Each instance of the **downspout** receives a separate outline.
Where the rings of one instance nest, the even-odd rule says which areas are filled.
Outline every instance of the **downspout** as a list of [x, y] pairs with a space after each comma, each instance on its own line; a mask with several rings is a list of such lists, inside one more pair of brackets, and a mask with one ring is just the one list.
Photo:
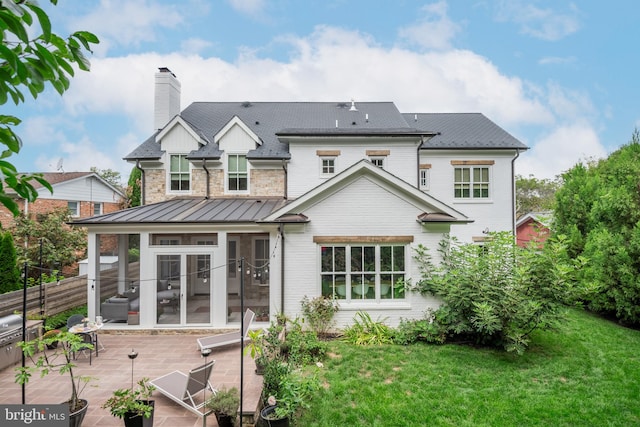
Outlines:
[[281, 260], [280, 264], [281, 274], [281, 311], [284, 315], [285, 311], [285, 252], [285, 246], [284, 227], [284, 223], [280, 223], [278, 227], [281, 239]]
[[287, 169], [285, 160], [282, 161], [282, 166], [284, 174], [284, 199], [287, 200], [288, 198], [288, 171]]
[[136, 160], [136, 168], [140, 170], [141, 172], [141, 201], [140, 199], [141, 206], [145, 206], [145, 173], [144, 169], [140, 166], [140, 159]]
[[512, 181], [512, 231], [515, 239], [516, 235], [516, 199], [515, 176], [515, 162], [519, 156], [519, 151], [520, 150], [516, 149], [516, 156], [511, 160]]
[[203, 157], [202, 162], [203, 160], [203, 168], [205, 172], [207, 177], [206, 180], [206, 194], [205, 199], [207, 199], [208, 200], [210, 196], [210, 175], [209, 171], [206, 166], [206, 161]]

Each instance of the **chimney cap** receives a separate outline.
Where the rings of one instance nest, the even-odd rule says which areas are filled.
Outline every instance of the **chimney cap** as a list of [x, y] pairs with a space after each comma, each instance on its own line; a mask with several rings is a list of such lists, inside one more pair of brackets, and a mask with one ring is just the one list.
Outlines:
[[172, 72], [171, 71], [168, 67], [160, 67], [158, 68], [159, 72], [164, 73], [171, 73], [173, 77], [176, 77], [176, 75]]

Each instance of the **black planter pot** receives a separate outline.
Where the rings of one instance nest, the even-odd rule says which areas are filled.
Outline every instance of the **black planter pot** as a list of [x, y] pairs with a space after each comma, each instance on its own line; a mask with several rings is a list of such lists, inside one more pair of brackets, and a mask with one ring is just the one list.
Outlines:
[[289, 418], [285, 418], [273, 419], [276, 406], [272, 405], [273, 406], [268, 406], [262, 409], [260, 413], [260, 417], [264, 425], [271, 427], [289, 427]]
[[81, 427], [83, 420], [88, 409], [88, 401], [84, 399], [79, 399], [80, 404], [82, 405], [81, 409], [74, 412], [70, 412], [69, 417], [69, 427]]
[[[153, 422], [154, 410], [152, 409], [150, 418], [138, 415], [135, 413], [126, 413], [124, 419], [124, 423], [125, 427], [153, 427]], [[144, 403], [153, 407], [154, 407], [154, 400], [148, 401], [141, 401]]]
[[223, 414], [217, 414], [216, 412], [215, 416], [219, 427], [234, 427], [234, 421], [232, 416], [231, 415]]

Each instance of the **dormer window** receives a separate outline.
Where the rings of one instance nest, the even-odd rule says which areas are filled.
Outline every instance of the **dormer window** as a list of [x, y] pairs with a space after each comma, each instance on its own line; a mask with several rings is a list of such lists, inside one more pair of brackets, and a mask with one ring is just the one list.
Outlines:
[[246, 155], [236, 154], [229, 154], [228, 158], [227, 177], [228, 191], [235, 192], [244, 192], [248, 190], [248, 167]]
[[190, 173], [189, 162], [186, 157], [186, 154], [170, 155], [170, 190], [174, 192], [190, 191]]

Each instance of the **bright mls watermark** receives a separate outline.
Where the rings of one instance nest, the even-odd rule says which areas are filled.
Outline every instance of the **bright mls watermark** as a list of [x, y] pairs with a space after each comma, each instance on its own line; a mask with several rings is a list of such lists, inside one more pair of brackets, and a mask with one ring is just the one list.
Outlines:
[[0, 425], [4, 427], [25, 426], [48, 427], [67, 427], [69, 416], [69, 404], [57, 404], [47, 405], [43, 404], [35, 405], [0, 405]]

